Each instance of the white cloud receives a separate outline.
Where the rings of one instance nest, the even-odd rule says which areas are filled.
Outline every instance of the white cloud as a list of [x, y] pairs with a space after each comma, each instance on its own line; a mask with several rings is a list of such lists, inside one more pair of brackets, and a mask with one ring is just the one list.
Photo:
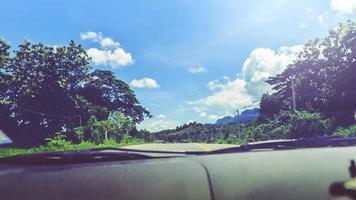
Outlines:
[[350, 14], [355, 14], [356, 12], [356, 0], [331, 0], [331, 4], [330, 5], [332, 10], [333, 10], [337, 12], [345, 13]]
[[246, 88], [246, 82], [242, 80], [238, 79], [237, 79], [224, 84], [220, 84], [218, 89], [215, 90], [213, 94], [207, 97], [194, 101], [186, 102], [190, 105], [198, 105], [210, 107], [217, 107], [229, 109], [234, 109], [248, 105], [252, 103], [252, 99], [250, 95], [248, 95]]
[[242, 71], [242, 75], [233, 80], [231, 80], [226, 77], [223, 78], [223, 81], [215, 80], [208, 82], [207, 86], [213, 93], [209, 96], [193, 101], [186, 102], [188, 105], [196, 107], [200, 105], [201, 109], [214, 108], [218, 108], [229, 111], [248, 106], [259, 100], [264, 93], [271, 90], [270, 86], [265, 81], [270, 77], [282, 72], [296, 57], [302, 46], [298, 44], [297, 46], [287, 47], [280, 47], [277, 51], [266, 48], [258, 48], [253, 50], [243, 64]]
[[210, 115], [208, 116], [209, 120], [214, 120], [214, 121], [223, 117], [216, 115]]
[[110, 38], [103, 38], [100, 42], [101, 47], [105, 48], [106, 47], [119, 47], [120, 45], [120, 43], [114, 41]]
[[300, 24], [299, 27], [300, 28], [305, 29], [303, 28], [307, 28], [307, 25], [305, 24]]
[[347, 20], [355, 20], [356, 18], [356, 0], [330, 0], [330, 5], [329, 9], [325, 10], [317, 15], [315, 15], [315, 19], [322, 25], [327, 25], [332, 27], [341, 22], [345, 22]]
[[198, 107], [192, 107], [191, 109], [198, 114], [199, 117], [206, 117], [207, 115], [207, 113], [206, 113], [204, 108]]
[[188, 68], [188, 70], [189, 72], [194, 74], [199, 73], [207, 72], [207, 69], [203, 66], [199, 64], [199, 65]]
[[200, 114], [199, 112], [199, 117], [205, 117], [207, 114], [205, 112], [201, 112]]
[[214, 80], [209, 82], [208, 82], [207, 86], [210, 90], [214, 90], [222, 87], [224, 85], [220, 83], [219, 80]]
[[158, 116], [150, 119], [146, 119], [145, 121], [138, 125], [139, 129], [146, 129], [153, 132], [157, 132], [163, 130], [169, 129], [173, 129], [177, 127], [180, 123], [174, 120], [170, 120], [166, 118], [161, 118]]
[[131, 54], [126, 52], [121, 48], [117, 48], [114, 50], [102, 50], [95, 48], [89, 48], [87, 51], [88, 56], [92, 58], [92, 62], [96, 65], [109, 65], [114, 69], [133, 63], [133, 60]]
[[160, 114], [156, 117], [159, 119], [166, 119], [167, 118], [166, 115], [162, 114]]
[[309, 13], [313, 12], [313, 9], [309, 7], [307, 9], [308, 14]]
[[80, 36], [82, 40], [92, 40], [92, 41], [100, 43], [101, 47], [104, 48], [116, 48], [120, 46], [120, 43], [118, 42], [116, 42], [112, 39], [108, 37], [103, 37], [102, 33], [100, 32], [94, 32], [90, 31], [88, 32], [84, 32], [80, 33]]
[[318, 22], [321, 24], [323, 24], [325, 20], [325, 16], [322, 14], [320, 14], [317, 18]]
[[102, 33], [100, 32], [94, 32], [91, 31], [87, 32], [80, 33], [81, 40], [90, 40], [94, 42], [98, 42], [100, 44], [100, 48], [89, 48], [87, 51], [88, 56], [92, 58], [92, 62], [96, 65], [108, 65], [112, 67], [114, 69], [134, 63], [131, 54], [120, 47], [120, 43], [108, 37], [104, 37]]
[[248, 94], [252, 96], [255, 101], [259, 99], [262, 95], [264, 93], [270, 90], [269, 85], [265, 81], [270, 77], [282, 72], [297, 56], [298, 52], [302, 49], [302, 45], [298, 45], [290, 47], [280, 47], [277, 51], [267, 48], [260, 48], [253, 50], [248, 58], [244, 62], [242, 71], [243, 75], [243, 79], [246, 83], [246, 87]]
[[159, 86], [160, 85], [156, 82], [157, 81], [151, 78], [143, 78], [138, 80], [136, 79], [132, 80], [130, 83], [130, 84], [132, 87], [143, 88], [158, 88]]
[[98, 33], [90, 31], [88, 32], [86, 32], [80, 33], [80, 36], [82, 40], [86, 40], [89, 39], [97, 41], [101, 38], [102, 38], [101, 33]]

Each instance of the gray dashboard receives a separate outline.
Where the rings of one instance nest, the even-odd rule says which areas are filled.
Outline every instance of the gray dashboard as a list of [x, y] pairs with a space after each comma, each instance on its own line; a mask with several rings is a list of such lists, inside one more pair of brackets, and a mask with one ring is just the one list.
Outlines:
[[62, 165], [0, 165], [0, 185], [1, 199], [11, 200], [16, 199], [73, 199], [77, 200], [84, 199], [177, 199], [292, 199], [333, 199], [329, 194], [329, 185], [336, 181], [344, 181], [350, 179], [348, 168], [351, 159], [356, 159], [356, 147], [339, 147], [337, 148], [324, 148], [270, 151], [257, 151], [253, 152], [183, 157], [159, 159], [78, 164]]

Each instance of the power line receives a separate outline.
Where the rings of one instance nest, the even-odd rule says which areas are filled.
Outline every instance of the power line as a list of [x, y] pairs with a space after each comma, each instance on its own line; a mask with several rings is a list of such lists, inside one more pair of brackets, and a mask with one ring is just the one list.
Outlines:
[[49, 117], [53, 118], [68, 119], [78, 119], [78, 117], [81, 123], [81, 116], [79, 115], [57, 115], [45, 113], [37, 111], [27, 108], [17, 105], [14, 105], [15, 108], [18, 108], [25, 111], [29, 112], [33, 114], [37, 114], [37, 115]]

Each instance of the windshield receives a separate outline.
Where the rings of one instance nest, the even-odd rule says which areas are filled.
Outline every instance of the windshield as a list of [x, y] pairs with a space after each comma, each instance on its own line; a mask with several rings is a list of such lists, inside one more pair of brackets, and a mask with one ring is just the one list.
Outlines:
[[[275, 149], [282, 144], [283, 148], [296, 148], [295, 139], [315, 138], [356, 137], [356, 5], [354, 1], [240, 1], [112, 1], [108, 2], [64, 1], [53, 2], [6, 0], [1, 5], [0, 21], [0, 157], [27, 153], [110, 148], [125, 148], [131, 150], [202, 152], [210, 152], [229, 148], [233, 149], [239, 145], [263, 141], [276, 140], [280, 142], [267, 145]], [[296, 145], [301, 148], [308, 145]]]

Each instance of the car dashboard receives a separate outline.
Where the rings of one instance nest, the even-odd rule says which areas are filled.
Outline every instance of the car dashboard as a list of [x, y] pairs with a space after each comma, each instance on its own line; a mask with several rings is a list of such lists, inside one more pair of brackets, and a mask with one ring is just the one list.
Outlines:
[[31, 199], [35, 200], [50, 199], [54, 200], [65, 199], [85, 200], [98, 199], [108, 200], [121, 199], [152, 199], [157, 200], [170, 199], [174, 200], [191, 199], [218, 200], [247, 199], [251, 200], [258, 199], [349, 199], [345, 197], [334, 197], [330, 193], [330, 187], [333, 183], [350, 180], [349, 167], [350, 161], [356, 158], [356, 147], [338, 147], [336, 148], [314, 148], [272, 151], [268, 150], [262, 150], [239, 153], [178, 157], [138, 160], [91, 163], [51, 165], [20, 165], [0, 164], [0, 183], [1, 199], [11, 200], [16, 199]]

